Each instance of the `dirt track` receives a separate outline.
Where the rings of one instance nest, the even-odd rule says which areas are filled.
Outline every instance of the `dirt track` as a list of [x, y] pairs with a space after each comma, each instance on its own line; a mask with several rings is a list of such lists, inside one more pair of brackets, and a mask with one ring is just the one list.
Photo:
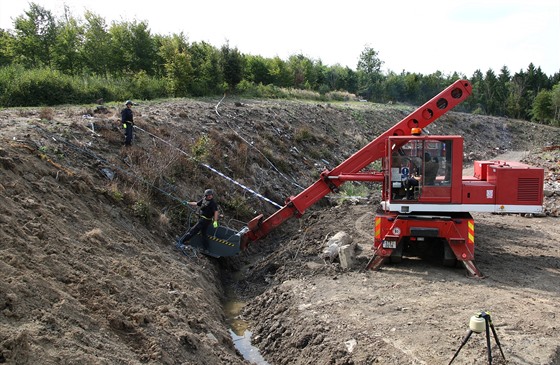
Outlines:
[[[143, 176], [155, 181], [168, 172], [163, 168], [177, 161], [183, 163], [173, 177], [174, 184], [161, 185], [179, 197], [196, 197], [209, 182], [214, 185], [222, 202], [240, 201], [236, 190], [169, 153], [158, 158], [163, 149], [157, 140], [139, 132], [133, 149], [121, 149], [121, 132], [114, 128], [117, 108], [83, 119], [90, 110], [80, 107], [63, 107], [50, 110], [5, 110], [0, 112], [0, 258], [0, 362], [19, 364], [246, 364], [234, 347], [222, 308], [225, 299], [223, 282], [247, 303], [242, 315], [253, 331], [253, 341], [270, 364], [447, 364], [465, 334], [470, 316], [480, 310], [490, 310], [509, 364], [558, 364], [560, 360], [558, 335], [560, 315], [558, 308], [560, 263], [558, 218], [476, 214], [476, 262], [487, 278], [480, 280], [467, 279], [463, 269], [443, 268], [439, 263], [409, 258], [376, 272], [361, 271], [369, 258], [376, 198], [371, 196], [367, 203], [319, 204], [298, 220], [293, 220], [238, 257], [228, 260], [183, 257], [172, 248], [174, 236], [183, 232], [184, 213], [176, 202], [156, 194], [120, 172], [117, 168], [147, 174], [156, 170], [161, 174]], [[225, 142], [209, 159], [231, 175], [277, 201], [299, 190], [277, 174], [255, 149], [244, 149], [239, 134], [284, 169], [283, 173], [305, 186], [313, 181], [325, 157], [334, 165], [407, 113], [397, 108], [384, 110], [374, 105], [334, 106], [293, 103], [244, 101], [241, 107], [224, 101], [217, 118], [213, 104], [199, 101], [173, 101], [136, 107], [138, 125], [190, 150], [200, 133]], [[532, 135], [515, 134], [524, 122], [454, 114], [432, 129], [432, 133], [461, 134], [466, 137], [466, 161], [494, 156], [513, 147], [511, 141], [519, 137], [516, 147], [525, 151], [536, 144], [560, 144], [558, 130], [535, 125]], [[319, 258], [326, 237], [345, 230], [357, 245], [358, 258], [356, 268], [346, 271]], [[486, 349], [483, 335], [473, 335], [454, 364], [486, 364]], [[557, 181], [559, 155], [550, 152], [530, 156], [536, 164], [546, 166], [550, 180]], [[558, 195], [553, 191], [547, 200], [556, 212]], [[253, 203], [254, 211], [271, 211], [270, 207]], [[225, 210], [224, 224], [239, 211]], [[105, 167], [117, 173], [116, 181], [107, 178]], [[500, 355], [493, 342], [494, 363], [500, 363]]]
[[[262, 294], [248, 305], [244, 313], [256, 326], [256, 342], [268, 360], [275, 364], [314, 363], [359, 364], [443, 364], [449, 361], [466, 333], [470, 317], [481, 310], [490, 311], [501, 343], [510, 364], [557, 364], [559, 360], [557, 331], [560, 324], [560, 311], [557, 306], [560, 289], [558, 282], [560, 271], [559, 228], [549, 226], [557, 224], [557, 218], [522, 218], [518, 216], [476, 215], [477, 264], [487, 278], [481, 280], [466, 278], [464, 269], [445, 268], [438, 262], [428, 262], [411, 257], [398, 264], [385, 266], [380, 272], [363, 272], [358, 269], [364, 267], [370, 254], [371, 238], [361, 233], [361, 217], [371, 222], [373, 217], [372, 206], [357, 206], [336, 207], [317, 214], [317, 218], [309, 220], [304, 226], [307, 231], [305, 242], [314, 248], [294, 259], [294, 253], [301, 243], [297, 238], [281, 246], [270, 262], [283, 263], [274, 276], [279, 285]], [[340, 230], [351, 233], [358, 246], [360, 261], [356, 270], [344, 271], [332, 264], [326, 264], [319, 259], [317, 251], [326, 235], [331, 235]], [[453, 363], [460, 364], [486, 364], [485, 335], [473, 335]], [[492, 337], [495, 363], [499, 363], [500, 354]], [[347, 342], [355, 340], [356, 344], [350, 354]]]

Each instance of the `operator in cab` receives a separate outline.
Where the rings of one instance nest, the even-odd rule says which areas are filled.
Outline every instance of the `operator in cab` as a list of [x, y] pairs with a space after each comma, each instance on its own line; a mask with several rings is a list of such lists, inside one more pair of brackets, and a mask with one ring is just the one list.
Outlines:
[[[428, 152], [425, 152], [424, 157], [424, 185], [435, 185], [435, 179], [437, 175], [439, 168], [439, 163], [433, 160]], [[419, 166], [419, 171], [412, 174], [409, 177], [405, 182], [406, 199], [410, 200], [414, 199], [414, 188], [419, 186], [420, 182], [422, 179], [421, 171], [421, 166]]]

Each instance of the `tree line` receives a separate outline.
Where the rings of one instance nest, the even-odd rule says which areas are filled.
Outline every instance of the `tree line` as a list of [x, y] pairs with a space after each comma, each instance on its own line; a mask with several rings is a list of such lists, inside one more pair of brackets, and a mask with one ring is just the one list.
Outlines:
[[422, 104], [459, 78], [468, 78], [473, 86], [474, 94], [457, 108], [462, 111], [530, 120], [547, 124], [560, 125], [560, 71], [549, 77], [531, 62], [526, 69], [513, 73], [505, 66], [497, 74], [492, 70], [484, 72], [478, 70], [469, 78], [462, 74], [445, 75], [439, 71], [429, 75], [406, 72], [381, 72], [383, 63], [375, 49], [367, 46], [359, 56], [355, 70], [338, 64], [329, 66], [300, 54], [292, 55], [286, 60], [242, 53], [227, 42], [219, 48], [205, 42], [190, 42], [183, 33], [167, 35], [152, 34], [146, 21], [125, 21], [108, 24], [103, 18], [87, 10], [82, 19], [74, 17], [66, 6], [62, 18], [55, 18], [52, 12], [34, 3], [29, 3], [29, 9], [13, 20], [13, 30], [0, 29], [0, 105], [5, 107], [75, 103], [91, 103], [99, 98], [108, 101], [173, 97], [196, 97], [221, 95], [226, 92], [247, 96], [275, 98], [280, 97], [313, 97], [325, 100], [347, 100], [353, 96], [375, 102], [398, 102], [416, 105]]

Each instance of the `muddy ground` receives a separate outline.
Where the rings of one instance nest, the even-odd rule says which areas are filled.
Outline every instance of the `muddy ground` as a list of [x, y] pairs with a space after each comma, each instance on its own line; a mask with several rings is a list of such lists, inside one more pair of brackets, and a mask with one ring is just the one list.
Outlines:
[[[445, 268], [436, 260], [409, 258], [376, 272], [362, 270], [371, 256], [373, 217], [379, 198], [376, 186], [369, 186], [367, 195], [355, 200], [344, 195], [321, 201], [301, 218], [290, 221], [234, 258], [187, 257], [174, 249], [174, 238], [182, 233], [190, 212], [180, 201], [196, 199], [207, 186], [215, 189], [222, 208], [222, 224], [238, 228], [258, 213], [271, 214], [276, 208], [201, 166], [202, 161], [277, 203], [314, 182], [322, 168], [335, 166], [414, 109], [408, 106], [345, 102], [338, 104], [219, 99], [215, 100], [173, 100], [135, 105], [137, 130], [134, 146], [125, 150], [117, 120], [120, 106], [70, 106], [0, 110], [0, 364], [249, 364], [235, 348], [223, 308], [233, 298], [247, 303], [239, 315], [253, 331], [252, 341], [269, 364], [447, 364], [465, 336], [470, 316], [481, 310], [490, 311], [504, 353], [509, 364], [559, 364], [560, 233], [558, 216], [559, 150], [541, 148], [560, 145], [559, 129], [515, 120], [450, 113], [430, 127], [430, 133], [465, 135], [465, 164], [514, 151], [529, 151], [520, 158], [546, 168], [547, 183], [546, 214], [539, 216], [476, 214], [476, 262], [485, 279], [466, 278], [464, 268]], [[341, 230], [350, 234], [356, 247], [356, 265], [348, 270], [318, 257], [327, 239]], [[484, 334], [474, 334], [461, 350], [453, 364], [486, 364], [487, 352]], [[492, 336], [493, 363], [504, 363]]]

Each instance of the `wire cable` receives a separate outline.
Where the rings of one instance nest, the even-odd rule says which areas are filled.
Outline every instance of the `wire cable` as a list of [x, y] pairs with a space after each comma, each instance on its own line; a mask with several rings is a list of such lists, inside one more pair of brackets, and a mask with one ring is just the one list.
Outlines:
[[[231, 182], [232, 183], [247, 191], [261, 199], [273, 205], [278, 208], [282, 208], [281, 205], [258, 193], [252, 189], [242, 184], [207, 164], [199, 162], [200, 165], [206, 168]], [[180, 152], [188, 158], [192, 160], [197, 161], [195, 159], [183, 150], [158, 136], [139, 127], [134, 124], [134, 128], [135, 128], [157, 139]]]
[[178, 197], [158, 187], [134, 173], [127, 170], [112, 163], [91, 151], [85, 148], [82, 148], [50, 132], [39, 126], [34, 126], [40, 130], [44, 133], [50, 135], [53, 140], [57, 142], [60, 142], [77, 151], [92, 158], [105, 164], [106, 165], [118, 170], [126, 175], [130, 176], [144, 184], [145, 184], [151, 187], [169, 198], [178, 202], [182, 205], [188, 207], [191, 211], [195, 210], [187, 204], [185, 200]]
[[[305, 188], [297, 183], [294, 179], [290, 179], [281, 172], [278, 169], [260, 150], [251, 143], [245, 139], [242, 135], [233, 128], [227, 120], [225, 122], [228, 127], [242, 140], [249, 146], [257, 151], [271, 166], [280, 176], [295, 186], [301, 189]], [[226, 96], [224, 93], [223, 98], [219, 101], [215, 107], [215, 111], [218, 117], [222, 117], [218, 111], [219, 106]], [[234, 120], [236, 118], [229, 116]]]

